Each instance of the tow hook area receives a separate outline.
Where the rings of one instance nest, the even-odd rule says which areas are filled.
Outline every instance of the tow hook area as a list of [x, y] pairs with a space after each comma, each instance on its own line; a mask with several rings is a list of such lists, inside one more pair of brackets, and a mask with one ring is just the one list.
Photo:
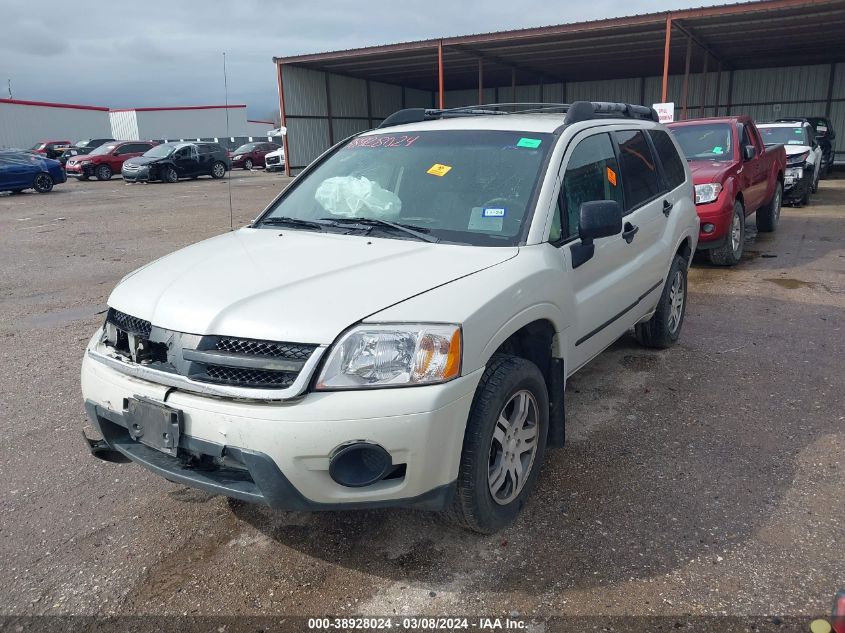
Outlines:
[[131, 460], [118, 451], [110, 447], [104, 439], [96, 440], [88, 438], [83, 429], [82, 435], [86, 442], [92, 455], [97, 458], [107, 462], [116, 463], [129, 463]]

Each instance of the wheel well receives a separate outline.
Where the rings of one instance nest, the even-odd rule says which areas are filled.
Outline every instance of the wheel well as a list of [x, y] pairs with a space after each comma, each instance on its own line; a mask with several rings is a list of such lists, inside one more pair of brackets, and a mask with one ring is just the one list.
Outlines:
[[681, 243], [676, 251], [676, 255], [679, 255], [689, 262], [692, 255], [690, 239], [691, 238], [687, 237]]
[[565, 414], [564, 409], [564, 394], [565, 374], [562, 360], [553, 356], [552, 347], [555, 335], [555, 328], [549, 320], [538, 320], [524, 326], [515, 332], [499, 346], [496, 352], [516, 356], [528, 360], [536, 365], [543, 375], [549, 397], [549, 427], [548, 446], [562, 446], [564, 441]]
[[736, 200], [740, 202], [740, 203], [743, 207], [743, 209], [745, 209], [744, 198], [742, 192], [738, 192], [736, 196]]

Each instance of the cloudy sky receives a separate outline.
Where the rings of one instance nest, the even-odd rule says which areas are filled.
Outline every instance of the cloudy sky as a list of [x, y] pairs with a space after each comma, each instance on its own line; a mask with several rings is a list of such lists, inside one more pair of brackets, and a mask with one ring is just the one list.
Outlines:
[[564, 23], [721, 3], [717, 0], [672, 0], [671, 4], [650, 0], [595, 0], [577, 3], [549, 0], [468, 0], [447, 3], [376, 0], [319, 0], [303, 1], [239, 0], [146, 0], [142, 2], [71, 2], [55, 0], [36, 4], [0, 0], [0, 96], [7, 97], [6, 80], [11, 77], [14, 98], [122, 107], [160, 106], [223, 103], [222, 52], [227, 52], [230, 103], [247, 103], [250, 117], [266, 117], [277, 108], [273, 57], [445, 36]]

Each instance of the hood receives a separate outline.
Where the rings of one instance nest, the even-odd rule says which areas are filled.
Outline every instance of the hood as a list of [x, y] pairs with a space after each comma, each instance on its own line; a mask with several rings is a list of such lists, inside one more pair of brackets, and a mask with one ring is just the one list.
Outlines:
[[804, 145], [784, 145], [785, 150], [787, 156], [790, 156], [804, 153], [810, 151], [811, 147]]
[[324, 344], [330, 344], [341, 331], [365, 317], [425, 291], [508, 260], [518, 254], [518, 247], [495, 248], [435, 244], [412, 241], [279, 229], [256, 229], [246, 228], [195, 244], [149, 264], [123, 279], [108, 298], [109, 306], [164, 328], [194, 334], [218, 334], [259, 339]]
[[138, 156], [136, 157], [130, 158], [125, 161], [124, 164], [147, 165], [161, 161], [167, 159], [162, 157], [154, 157]]
[[724, 176], [734, 165], [736, 161], [730, 160], [719, 161], [711, 160], [690, 160], [689, 165], [692, 173], [694, 184], [704, 184], [714, 182], [719, 182]]
[[284, 154], [284, 148], [280, 148], [269, 152], [264, 156], [277, 156], [275, 155], [283, 156]]

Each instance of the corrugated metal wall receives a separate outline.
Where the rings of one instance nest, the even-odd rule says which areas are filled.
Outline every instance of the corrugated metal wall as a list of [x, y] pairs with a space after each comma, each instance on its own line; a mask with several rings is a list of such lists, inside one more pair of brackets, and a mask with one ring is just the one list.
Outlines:
[[128, 140], [149, 139], [204, 138], [225, 137], [249, 137], [245, 107], [228, 107], [228, 129], [227, 131], [226, 108], [169, 109], [155, 110], [135, 110], [137, 123], [137, 137]]
[[[328, 74], [328, 91], [331, 96], [330, 111], [326, 108], [326, 73], [284, 65], [283, 75], [289, 134], [289, 162], [296, 172], [334, 143], [349, 135], [378, 125], [383, 118], [402, 107], [433, 107], [439, 101], [437, 93], [372, 82], [369, 86], [369, 111], [366, 80]], [[707, 72], [705, 93], [702, 73], [691, 73], [688, 78], [686, 118], [731, 114], [748, 114], [760, 121], [789, 116], [830, 116], [835, 129], [845, 134], [845, 63], [808, 66], [717, 72]], [[511, 86], [484, 89], [482, 102], [487, 103], [525, 102], [566, 103], [578, 100], [607, 101], [652, 104], [661, 101], [662, 76], [551, 84], [516, 85], [515, 96]], [[477, 89], [445, 91], [446, 108], [473, 105], [479, 102]], [[671, 75], [668, 84], [668, 100], [676, 103], [676, 119], [682, 118], [683, 75]], [[845, 143], [840, 143], [839, 158], [845, 158]], [[330, 133], [329, 116], [332, 120]]]
[[137, 119], [134, 111], [114, 111], [109, 113], [111, 128], [111, 134], [113, 138], [121, 140], [139, 140]]
[[102, 110], [44, 106], [14, 103], [0, 100], [0, 147], [28, 149], [41, 140], [68, 140], [72, 142], [88, 138], [107, 138], [111, 133], [108, 110]]

